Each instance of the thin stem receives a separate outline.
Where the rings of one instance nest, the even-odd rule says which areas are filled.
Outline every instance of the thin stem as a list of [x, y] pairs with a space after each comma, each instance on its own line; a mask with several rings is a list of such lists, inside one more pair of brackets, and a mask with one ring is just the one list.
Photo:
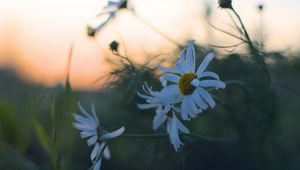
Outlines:
[[240, 40], [244, 42], [248, 42], [247, 41], [243, 39], [243, 38], [229, 32], [221, 29], [209, 23], [208, 23], [211, 27], [215, 29], [228, 35]]
[[240, 85], [241, 86], [245, 86], [245, 83], [241, 81], [237, 80], [232, 80], [228, 81], [225, 81], [226, 85], [233, 84]]
[[124, 47], [125, 57], [128, 58], [128, 54], [125, 42], [124, 38], [123, 38], [119, 32], [116, 32], [116, 34], [118, 34]]
[[208, 45], [216, 48], [235, 48], [239, 46], [240, 45], [244, 44], [246, 42], [243, 41], [238, 43], [237, 44], [224, 46], [220, 45], [216, 45], [210, 44]]
[[70, 74], [71, 66], [72, 59], [74, 44], [74, 40], [71, 45], [68, 57], [66, 71], [66, 81], [64, 82], [69, 82], [70, 78]]
[[184, 48], [181, 44], [172, 39], [162, 32], [147, 21], [139, 16], [138, 16], [135, 14], [133, 14], [134, 16], [144, 24], [160, 35], [170, 42], [177, 46], [181, 49]]
[[169, 135], [166, 133], [159, 133], [155, 134], [123, 134], [119, 137], [130, 138], [157, 138], [166, 137]]
[[239, 33], [242, 34], [243, 34], [243, 32], [240, 28], [236, 21], [233, 17], [229, 11], [227, 11], [227, 13], [230, 18], [234, 24], [234, 25]]
[[[167, 137], [170, 135], [166, 133], [158, 133], [156, 134], [123, 134], [119, 137], [130, 138], [162, 138]], [[185, 136], [193, 137], [200, 140], [204, 140], [217, 141], [227, 141], [230, 139], [224, 138], [216, 138], [204, 136], [194, 133], [184, 134], [186, 133], [180, 133], [180, 135]]]
[[233, 9], [235, 8], [230, 8], [238, 19], [240, 23], [246, 39], [247, 39], [247, 40], [249, 47], [254, 55], [257, 61], [261, 66], [262, 69], [266, 75], [267, 78], [270, 83], [271, 81], [271, 75], [267, 66], [264, 60], [260, 54], [259, 54], [254, 46], [245, 26], [243, 23], [242, 19], [241, 18], [238, 13]]

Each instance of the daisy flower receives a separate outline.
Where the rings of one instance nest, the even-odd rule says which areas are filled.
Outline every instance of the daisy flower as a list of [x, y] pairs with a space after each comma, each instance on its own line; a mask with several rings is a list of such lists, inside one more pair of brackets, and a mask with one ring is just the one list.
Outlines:
[[180, 94], [182, 96], [181, 109], [181, 115], [184, 120], [188, 120], [197, 116], [197, 114], [210, 107], [212, 108], [215, 107], [215, 101], [207, 90], [212, 88], [217, 90], [218, 88], [225, 89], [225, 83], [221, 81], [219, 77], [216, 73], [209, 71], [205, 71], [208, 65], [214, 57], [214, 53], [208, 53], [202, 62], [196, 70], [196, 56], [195, 52], [194, 41], [193, 40], [189, 42], [188, 47], [181, 51], [180, 57], [179, 61], [175, 64], [175, 68], [168, 68], [159, 66], [160, 70], [168, 73], [161, 75], [160, 80], [165, 89], [166, 93], [174, 93], [174, 95]]
[[115, 15], [118, 10], [122, 8], [126, 8], [127, 6], [127, 0], [108, 0], [107, 3], [107, 5], [103, 7], [102, 11], [98, 14], [97, 13], [97, 17], [98, 17], [105, 14], [109, 14], [107, 18], [106, 18], [104, 22], [103, 22], [95, 28], [93, 28], [90, 26], [87, 27], [88, 31], [88, 35], [93, 36], [103, 28]]
[[98, 119], [96, 115], [95, 107], [92, 103], [91, 108], [92, 114], [90, 114], [81, 106], [79, 102], [78, 101], [78, 105], [79, 109], [83, 115], [75, 114], [74, 115], [74, 119], [77, 121], [73, 124], [75, 128], [81, 130], [80, 134], [81, 138], [89, 138], [87, 141], [88, 146], [90, 146], [94, 145], [94, 147], [91, 153], [90, 157], [93, 164], [92, 169], [95, 170], [100, 170], [102, 159], [103, 155], [105, 159], [110, 159], [110, 152], [108, 147], [105, 141], [120, 136], [125, 130], [124, 126], [113, 132], [108, 132], [104, 130], [102, 126], [101, 127]]
[[159, 91], [153, 91], [146, 83], [143, 87], [145, 94], [137, 93], [141, 98], [146, 99], [147, 103], [148, 104], [138, 104], [139, 109], [146, 109], [155, 108], [156, 110], [155, 109], [156, 114], [153, 120], [153, 129], [155, 130], [159, 128], [164, 122], [167, 122], [167, 127], [166, 129], [169, 136], [169, 139], [171, 143], [174, 147], [175, 151], [179, 151], [178, 150], [183, 143], [181, 141], [179, 137], [179, 132], [185, 133], [189, 133], [189, 130], [180, 122], [176, 116], [176, 110], [178, 113], [178, 108], [177, 108], [173, 105], [181, 100], [181, 96], [173, 93], [167, 93], [169, 92], [168, 88], [164, 88], [162, 91], [158, 92]]

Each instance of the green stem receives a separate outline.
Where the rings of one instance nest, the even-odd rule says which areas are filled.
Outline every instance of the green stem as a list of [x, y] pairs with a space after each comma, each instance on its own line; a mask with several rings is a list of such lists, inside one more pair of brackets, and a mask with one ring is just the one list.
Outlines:
[[225, 81], [226, 85], [233, 84], [243, 86], [245, 86], [245, 83], [241, 81], [237, 80], [231, 80], [229, 81]]
[[[119, 137], [128, 138], [162, 138], [170, 136], [166, 133], [158, 133], [156, 134], [123, 134]], [[224, 138], [216, 138], [204, 136], [194, 133], [184, 134], [186, 133], [180, 133], [180, 135], [185, 136], [187, 136], [195, 138], [201, 140], [219, 141], [227, 141], [230, 139]]]
[[119, 137], [130, 138], [157, 138], [166, 137], [169, 135], [165, 133], [158, 133], [156, 134], [123, 134]]

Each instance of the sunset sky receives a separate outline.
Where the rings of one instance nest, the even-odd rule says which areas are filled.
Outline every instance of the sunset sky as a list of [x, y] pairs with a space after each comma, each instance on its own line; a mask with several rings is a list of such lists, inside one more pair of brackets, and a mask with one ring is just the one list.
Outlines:
[[[0, 0], [0, 66], [11, 66], [23, 79], [51, 86], [64, 81], [66, 74], [66, 69], [70, 47], [73, 43], [73, 53], [70, 72], [72, 85], [76, 88], [84, 89], [99, 87], [99, 84], [92, 84], [96, 79], [108, 72], [110, 68], [104, 61], [106, 57], [112, 56], [108, 48], [109, 43], [114, 40], [120, 41], [123, 37], [129, 57], [139, 62], [146, 56], [168, 53], [177, 47], [145, 25], [144, 20], [178, 43], [183, 43], [190, 39], [196, 39], [199, 44], [231, 45], [237, 41], [215, 31], [208, 33], [210, 29], [205, 19], [205, 0], [137, 0], [131, 1], [132, 6], [134, 6], [138, 18], [128, 11], [124, 10], [120, 11], [114, 20], [101, 31], [95, 38], [86, 37], [86, 25], [101, 22], [102, 18], [95, 19], [95, 14], [99, 13], [105, 1], [100, 0]], [[300, 0], [233, 0], [234, 6], [241, 15], [254, 39], [258, 37], [260, 20], [257, 9], [257, 3], [266, 4], [262, 19], [267, 50], [285, 50], [298, 51], [300, 46]], [[206, 0], [211, 3], [211, 7], [213, 11], [210, 22], [214, 25], [229, 30], [231, 22], [226, 11], [217, 7], [217, 0]]]

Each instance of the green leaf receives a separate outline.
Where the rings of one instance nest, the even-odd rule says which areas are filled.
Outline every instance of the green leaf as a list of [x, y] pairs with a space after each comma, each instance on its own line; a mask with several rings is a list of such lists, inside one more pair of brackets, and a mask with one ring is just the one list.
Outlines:
[[49, 138], [46, 132], [40, 123], [36, 120], [34, 120], [34, 125], [37, 136], [41, 144], [45, 150], [49, 153], [51, 153], [51, 147], [49, 142]]

